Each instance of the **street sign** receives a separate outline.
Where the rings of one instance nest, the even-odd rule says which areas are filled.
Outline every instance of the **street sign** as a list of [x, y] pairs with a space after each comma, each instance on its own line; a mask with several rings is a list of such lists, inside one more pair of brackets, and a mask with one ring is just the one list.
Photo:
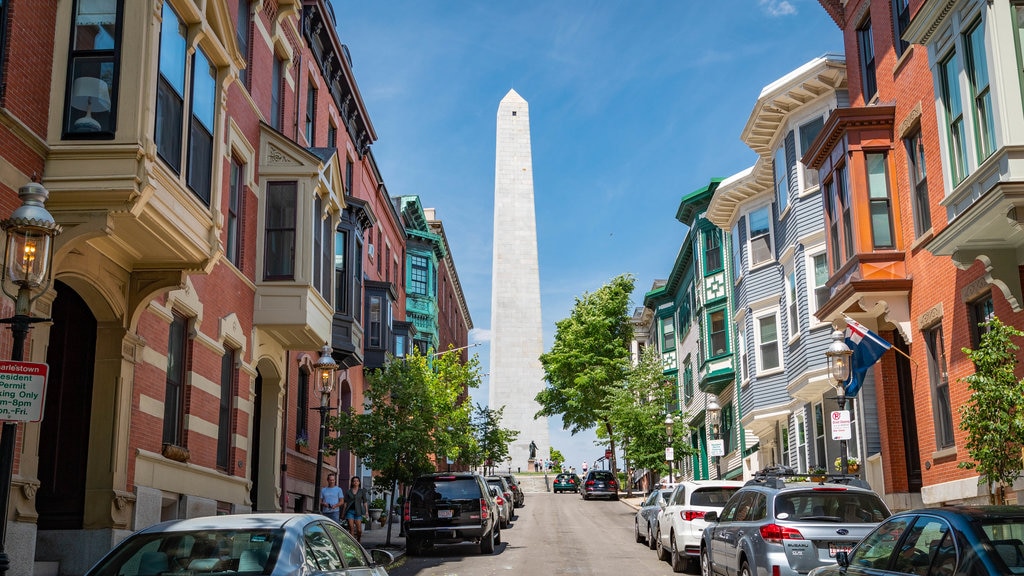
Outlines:
[[851, 418], [849, 410], [839, 410], [831, 412], [832, 434], [832, 440], [848, 440], [852, 438], [851, 429]]
[[605, 459], [611, 459], [612, 455], [612, 450], [608, 449], [606, 449], [604, 455]]
[[671, 462], [675, 461], [674, 454], [674, 448], [672, 447], [666, 447], [665, 450], [665, 460]]
[[724, 439], [715, 439], [709, 441], [709, 455], [713, 457], [718, 456], [725, 456]]
[[42, 419], [48, 365], [43, 363], [36, 363], [12, 361], [1, 361], [0, 366], [0, 421], [18, 421], [37, 422]]

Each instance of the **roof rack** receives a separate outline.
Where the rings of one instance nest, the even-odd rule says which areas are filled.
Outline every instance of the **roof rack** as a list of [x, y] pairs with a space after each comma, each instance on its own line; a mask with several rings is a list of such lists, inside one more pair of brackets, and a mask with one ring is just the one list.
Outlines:
[[867, 489], [871, 489], [867, 482], [855, 475], [845, 474], [815, 474], [798, 472], [791, 467], [779, 466], [771, 466], [754, 473], [753, 477], [744, 485], [761, 485], [772, 488], [781, 489], [786, 487], [785, 479], [788, 478], [792, 481], [808, 481], [811, 477], [820, 478], [819, 484], [832, 483]]

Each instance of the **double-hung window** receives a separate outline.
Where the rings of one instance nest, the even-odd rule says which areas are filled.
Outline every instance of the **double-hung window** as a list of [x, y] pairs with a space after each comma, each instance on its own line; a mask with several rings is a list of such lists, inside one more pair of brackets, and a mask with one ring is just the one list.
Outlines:
[[245, 173], [244, 166], [233, 155], [230, 160], [229, 189], [229, 194], [226, 224], [226, 233], [227, 239], [225, 248], [226, 256], [231, 263], [237, 268], [241, 267], [240, 216], [241, 218], [244, 195], [244, 177]]
[[908, 160], [909, 178], [912, 189], [913, 200], [912, 204], [915, 229], [915, 237], [920, 237], [932, 228], [928, 191], [924, 147], [921, 132], [919, 128], [904, 140]]
[[345, 230], [339, 230], [335, 233], [334, 260], [335, 282], [335, 308], [338, 313], [344, 314], [348, 314], [352, 304], [349, 300], [350, 289], [347, 276], [346, 266], [347, 262], [346, 253], [348, 246], [348, 242], [349, 232]]
[[703, 233], [705, 261], [705, 273], [710, 274], [718, 272], [723, 269], [722, 244], [721, 230], [717, 227], [705, 229]]
[[428, 295], [428, 279], [429, 263], [426, 257], [415, 255], [410, 256], [409, 292], [418, 295]]
[[886, 249], [895, 247], [893, 233], [893, 222], [889, 192], [889, 188], [887, 164], [887, 155], [883, 153], [866, 153], [865, 158], [867, 169], [869, 204], [873, 245], [875, 249]]
[[776, 197], [778, 203], [780, 215], [788, 207], [789, 185], [790, 179], [786, 159], [786, 146], [780, 145], [775, 152], [773, 163], [774, 184]]
[[306, 140], [309, 146], [315, 146], [314, 138], [315, 136], [316, 114], [317, 91], [314, 83], [310, 81], [307, 88], [306, 114], [305, 121], [305, 134]]
[[798, 301], [797, 297], [796, 274], [795, 267], [789, 271], [786, 277], [786, 287], [787, 291], [786, 302], [788, 325], [788, 335], [790, 340], [799, 334]]
[[290, 280], [294, 278], [296, 239], [296, 222], [297, 182], [270, 182], [266, 189], [266, 200], [267, 204], [264, 257], [264, 278], [270, 280]]
[[662, 350], [667, 351], [674, 350], [676, 346], [675, 327], [674, 316], [669, 316], [661, 319], [662, 327]]
[[298, 375], [296, 395], [296, 439], [305, 438], [308, 442], [310, 403], [309, 404], [310, 387], [310, 374], [308, 370], [304, 368], [298, 369]]
[[940, 449], [950, 447], [955, 443], [948, 375], [942, 326], [938, 325], [923, 332], [927, 349], [929, 378], [932, 392], [933, 415], [935, 430], [936, 448]]
[[910, 17], [909, 0], [892, 0], [892, 5], [894, 41], [894, 46], [898, 56], [903, 54], [909, 46], [909, 42], [903, 39], [902, 36], [908, 27], [910, 22]]
[[865, 105], [877, 94], [875, 52], [873, 42], [872, 27], [870, 15], [861, 27], [857, 29], [857, 36], [859, 59], [861, 70], [862, 91]]
[[281, 130], [282, 126], [283, 110], [283, 101], [282, 94], [284, 79], [284, 62], [279, 58], [274, 55], [272, 66], [271, 96], [269, 120], [270, 125], [277, 130]]
[[779, 344], [778, 314], [773, 312], [755, 318], [756, 335], [758, 351], [758, 371], [763, 372], [776, 369], [781, 365]]
[[240, 69], [238, 73], [239, 80], [243, 86], [249, 87], [249, 79], [248, 68], [251, 64], [250, 38], [251, 24], [251, 0], [238, 0], [238, 10], [236, 22], [236, 32], [239, 50], [244, 58], [246, 66]]
[[226, 346], [221, 364], [221, 382], [218, 424], [217, 451], [216, 458], [217, 468], [224, 471], [230, 471], [230, 458], [231, 440], [234, 426], [232, 405], [236, 392], [235, 382], [238, 376], [238, 370], [236, 366], [237, 350]]
[[720, 436], [724, 444], [723, 448], [726, 455], [735, 449], [735, 412], [733, 403], [730, 402], [722, 407], [720, 417], [721, 421]]
[[813, 300], [811, 300], [812, 306], [810, 311], [812, 315], [818, 310], [822, 308], [827, 301], [830, 295], [827, 283], [829, 276], [827, 257], [824, 252], [820, 252], [811, 256], [809, 264], [811, 277], [810, 278], [810, 285], [813, 286]]
[[180, 174], [183, 160], [183, 150], [187, 151], [186, 181], [188, 186], [205, 204], [209, 205], [212, 184], [213, 156], [213, 136], [217, 102], [217, 72], [200, 46], [196, 48], [191, 60], [187, 58], [187, 28], [168, 3], [163, 4], [163, 20], [160, 38], [159, 77], [157, 89], [155, 137], [158, 155], [175, 171]]
[[708, 357], [712, 358], [723, 355], [729, 352], [726, 313], [724, 309], [712, 311], [708, 314], [709, 333], [708, 338]]
[[847, 170], [847, 166], [845, 164], [836, 169], [837, 194], [840, 206], [843, 232], [844, 255], [845, 255], [844, 263], [854, 256], [855, 250], [853, 238], [853, 233], [851, 209], [851, 202]]
[[984, 296], [975, 300], [969, 304], [969, 309], [970, 327], [973, 347], [976, 349], [980, 346], [982, 336], [990, 330], [985, 323], [991, 320], [995, 317], [993, 300], [990, 292]]
[[985, 47], [985, 37], [983, 23], [979, 20], [965, 35], [964, 41], [966, 54], [967, 77], [970, 83], [970, 93], [972, 98], [973, 118], [979, 165], [995, 151], [995, 125]]
[[[799, 129], [799, 139], [800, 149], [798, 153], [802, 155], [806, 153], [824, 126], [824, 118], [819, 116], [801, 125]], [[804, 176], [803, 190], [809, 189], [819, 184], [819, 175], [817, 170], [805, 169], [802, 171]]]
[[958, 78], [959, 70], [956, 53], [952, 52], [939, 64], [941, 94], [945, 118], [945, 124], [949, 149], [951, 178], [954, 186], [958, 185], [966, 176], [968, 168], [965, 148], [966, 142], [962, 103]]
[[[63, 134], [65, 139], [91, 138], [112, 139], [115, 132], [118, 85], [121, 28], [122, 0], [77, 0], [74, 4], [65, 99]], [[0, 22], [5, 25], [0, 33], [0, 42], [6, 30], [7, 1], [0, 0]]]
[[742, 253], [740, 239], [740, 233], [739, 224], [733, 226], [731, 233], [731, 244], [730, 249], [732, 257], [732, 262], [733, 268], [732, 272], [734, 280], [738, 280], [742, 274]]
[[749, 240], [748, 251], [751, 269], [773, 260], [771, 214], [771, 208], [769, 204], [747, 214], [747, 227]]
[[167, 365], [165, 381], [164, 416], [161, 442], [184, 447], [185, 389], [187, 370], [188, 336], [188, 319], [174, 311], [169, 328], [167, 354]]
[[329, 301], [331, 293], [331, 258], [333, 251], [331, 246], [332, 234], [332, 219], [330, 214], [325, 214], [323, 200], [316, 195], [313, 206], [313, 264], [312, 285], [323, 297]]
[[683, 383], [684, 400], [686, 405], [689, 405], [694, 396], [693, 373], [691, 362], [691, 357], [687, 356], [684, 362]]
[[368, 337], [368, 346], [378, 348], [382, 347], [382, 316], [383, 312], [382, 308], [383, 304], [382, 297], [375, 295], [369, 296], [368, 313], [369, 330]]

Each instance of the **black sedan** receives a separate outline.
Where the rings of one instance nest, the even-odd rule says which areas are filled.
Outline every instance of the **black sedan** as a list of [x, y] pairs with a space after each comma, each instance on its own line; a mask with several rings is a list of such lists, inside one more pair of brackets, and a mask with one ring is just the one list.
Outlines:
[[836, 551], [837, 564], [815, 568], [808, 576], [847, 576], [885, 574], [930, 575], [993, 575], [1024, 574], [1024, 506], [952, 506], [908, 511], [893, 515], [871, 532], [850, 552]]

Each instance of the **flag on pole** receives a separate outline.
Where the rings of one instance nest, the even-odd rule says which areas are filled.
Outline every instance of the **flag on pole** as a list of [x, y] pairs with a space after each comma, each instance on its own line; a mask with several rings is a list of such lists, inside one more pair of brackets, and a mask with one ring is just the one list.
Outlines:
[[847, 326], [845, 342], [853, 352], [851, 360], [851, 377], [845, 386], [846, 397], [854, 397], [862, 387], [867, 370], [873, 366], [892, 345], [888, 342], [861, 324], [849, 318], [846, 318]]

